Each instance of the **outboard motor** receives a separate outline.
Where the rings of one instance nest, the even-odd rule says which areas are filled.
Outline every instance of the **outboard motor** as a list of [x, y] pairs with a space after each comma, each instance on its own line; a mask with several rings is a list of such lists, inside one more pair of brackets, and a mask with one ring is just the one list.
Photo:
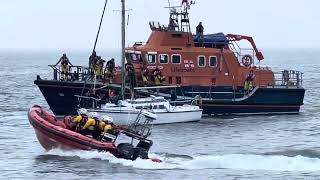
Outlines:
[[125, 159], [132, 160], [133, 160], [133, 156], [135, 151], [134, 148], [134, 147], [132, 144], [128, 143], [120, 143], [117, 147], [119, 154], [120, 152], [120, 157]]
[[144, 159], [148, 159], [149, 158], [148, 156], [148, 152], [152, 145], [152, 141], [149, 142], [141, 140], [137, 145], [135, 149], [134, 147], [134, 151], [133, 160], [136, 160], [138, 158]]

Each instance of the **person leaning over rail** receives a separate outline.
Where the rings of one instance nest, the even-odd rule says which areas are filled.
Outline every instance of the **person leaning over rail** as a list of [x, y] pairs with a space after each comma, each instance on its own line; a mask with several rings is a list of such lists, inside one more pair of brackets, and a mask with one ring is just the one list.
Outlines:
[[61, 78], [62, 82], [64, 80], [68, 80], [69, 68], [69, 63], [72, 67], [73, 66], [72, 64], [69, 60], [65, 53], [63, 55], [56, 64], [55, 66], [57, 66], [60, 62], [61, 64]]

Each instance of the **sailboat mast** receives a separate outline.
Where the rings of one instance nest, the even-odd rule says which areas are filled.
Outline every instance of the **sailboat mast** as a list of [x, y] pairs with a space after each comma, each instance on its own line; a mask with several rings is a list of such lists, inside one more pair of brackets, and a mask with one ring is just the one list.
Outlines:
[[125, 97], [125, 0], [121, 0], [122, 8], [121, 12], [122, 14], [122, 32], [121, 36], [122, 42], [122, 53], [121, 58], [122, 66], [121, 70], [122, 76], [121, 74], [122, 79], [121, 88], [121, 98], [124, 99]]
[[95, 51], [96, 47], [100, 32], [102, 23], [103, 21], [104, 16], [108, 0], [106, 0], [104, 6], [103, 11], [100, 22], [98, 30], [95, 41], [94, 46], [92, 53]]

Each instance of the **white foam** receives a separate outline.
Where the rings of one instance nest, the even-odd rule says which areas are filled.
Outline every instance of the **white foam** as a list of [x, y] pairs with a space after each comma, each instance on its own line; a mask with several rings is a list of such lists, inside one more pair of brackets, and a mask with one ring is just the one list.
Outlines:
[[237, 154], [223, 155], [219, 155], [197, 156], [192, 159], [174, 158], [169, 158], [158, 156], [152, 153], [151, 156], [159, 158], [164, 161], [161, 163], [157, 163], [150, 160], [146, 160], [138, 159], [136, 161], [132, 161], [128, 160], [115, 158], [114, 156], [109, 153], [104, 153], [93, 151], [71, 151], [53, 150], [46, 153], [48, 154], [64, 156], [78, 157], [82, 159], [97, 159], [106, 160], [110, 163], [119, 164], [136, 168], [141, 169], [187, 169], [191, 170], [200, 169], [224, 169], [247, 170], [257, 170], [280, 171], [320, 171], [320, 159], [316, 158], [309, 158], [301, 156], [292, 157], [282, 156], [251, 155]]

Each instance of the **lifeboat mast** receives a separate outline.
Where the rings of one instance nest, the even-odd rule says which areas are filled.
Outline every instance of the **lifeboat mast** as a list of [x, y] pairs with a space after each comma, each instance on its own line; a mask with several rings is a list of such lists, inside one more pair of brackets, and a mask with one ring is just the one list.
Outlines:
[[[190, 5], [194, 4], [193, 3], [191, 0], [191, 2], [187, 1], [183, 1], [181, 6], [172, 6], [171, 7], [170, 2], [168, 7], [164, 7], [167, 8], [168, 8], [170, 12], [169, 23], [169, 29], [175, 31], [179, 31], [191, 33], [191, 29], [190, 25], [189, 14]], [[177, 8], [181, 8], [181, 12], [179, 12], [178, 13]], [[179, 23], [180, 21], [180, 25]]]

